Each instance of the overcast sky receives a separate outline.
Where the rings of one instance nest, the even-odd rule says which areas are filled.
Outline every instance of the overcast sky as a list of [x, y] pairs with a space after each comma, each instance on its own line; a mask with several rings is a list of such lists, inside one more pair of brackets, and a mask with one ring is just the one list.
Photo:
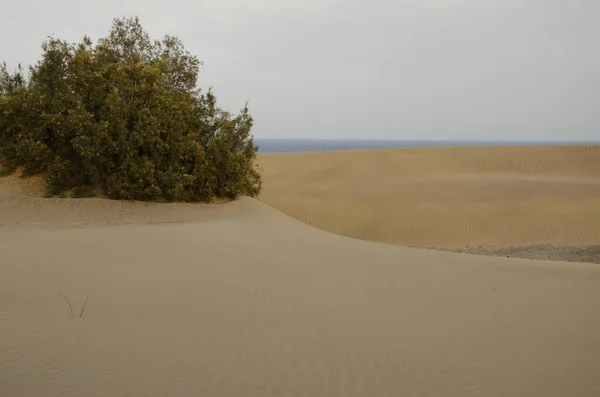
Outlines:
[[222, 106], [232, 111], [241, 108], [247, 100], [256, 122], [254, 132], [256, 138], [374, 138], [468, 140], [600, 140], [600, 0], [192, 0], [104, 0], [100, 1], [68, 0], [23, 0], [4, 3], [0, 17], [0, 56], [12, 69], [18, 61], [28, 65], [39, 58], [41, 42], [50, 34], [76, 42], [86, 33], [94, 39], [107, 35], [113, 17], [136, 15], [155, 39], [165, 34], [177, 35], [204, 62], [198, 83], [202, 87], [213, 86]]

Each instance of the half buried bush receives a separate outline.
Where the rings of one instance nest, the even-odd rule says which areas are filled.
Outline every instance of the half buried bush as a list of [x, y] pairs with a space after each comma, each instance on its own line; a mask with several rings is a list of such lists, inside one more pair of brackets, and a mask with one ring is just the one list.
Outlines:
[[167, 35], [160, 41], [152, 41], [136, 18], [114, 19], [110, 34], [95, 44], [86, 36], [78, 45], [51, 37], [44, 43], [42, 59], [32, 66], [26, 79], [21, 67], [11, 75], [4, 66], [0, 67], [0, 161], [6, 173], [22, 166], [26, 175], [45, 174], [50, 194], [59, 194], [75, 188], [98, 187], [110, 198], [119, 199], [182, 201], [210, 201], [216, 198], [234, 198], [240, 195], [256, 196], [261, 188], [261, 179], [255, 164], [257, 148], [251, 136], [253, 120], [246, 107], [236, 116], [219, 108], [211, 91], [201, 92], [196, 86], [200, 60], [186, 50], [179, 39]]

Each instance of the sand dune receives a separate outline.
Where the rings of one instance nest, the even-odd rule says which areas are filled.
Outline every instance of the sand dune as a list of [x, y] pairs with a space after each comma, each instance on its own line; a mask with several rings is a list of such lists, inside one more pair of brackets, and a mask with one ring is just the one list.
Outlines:
[[[306, 226], [254, 200], [246, 198], [217, 208], [185, 208], [194, 223], [40, 228], [32, 225], [0, 226], [0, 396], [105, 396], [109, 395], [295, 396], [587, 396], [600, 395], [600, 317], [596, 308], [600, 297], [600, 269], [596, 265], [538, 262], [420, 250], [347, 239]], [[70, 213], [76, 204], [64, 208], [51, 201], [34, 203], [38, 211]], [[76, 318], [72, 320], [68, 306], [58, 291], [72, 299]], [[77, 202], [95, 207], [100, 213], [106, 204], [84, 199]], [[83, 317], [77, 317], [86, 296], [90, 297]], [[165, 216], [163, 210], [152, 204], [159, 217]]]
[[21, 178], [16, 175], [0, 178], [0, 226], [32, 226], [44, 228], [99, 226], [133, 224], [152, 224], [203, 221], [216, 217], [220, 219], [234, 215], [231, 208], [223, 211], [226, 201], [222, 200], [210, 205], [199, 204], [173, 203], [168, 204], [110, 200], [98, 198], [79, 199], [67, 198], [44, 198], [45, 188], [42, 179], [38, 177], [28, 178]]
[[261, 200], [291, 216], [316, 227], [349, 237], [393, 244], [549, 259], [600, 261], [600, 145], [594, 146], [537, 147], [439, 148], [279, 154], [259, 155], [265, 181]]
[[[35, 179], [24, 182], [14, 177], [0, 179], [0, 397], [130, 396], [306, 396], [551, 397], [600, 395], [600, 313], [600, 267], [596, 264], [532, 261], [417, 249], [351, 239], [310, 227], [256, 200], [245, 198], [221, 205], [172, 205], [116, 202], [100, 199], [43, 199]], [[403, 153], [385, 150], [371, 155], [357, 153], [358, 164], [343, 163], [343, 154], [331, 155], [329, 167], [318, 154], [291, 156], [279, 170], [267, 169], [266, 196], [273, 195], [273, 181], [277, 179], [291, 201], [295, 179], [316, 197], [313, 202], [301, 195], [297, 205], [307, 209], [335, 193], [340, 201], [348, 194], [345, 214], [330, 203], [330, 212], [305, 211], [318, 220], [341, 226], [343, 217], [364, 216], [355, 203], [374, 204], [374, 195], [361, 185], [377, 188], [379, 161], [397, 170], [389, 191], [399, 192], [408, 180], [411, 187], [396, 202], [418, 209], [410, 198], [431, 197], [458, 206], [468, 190], [482, 195], [483, 210], [489, 210], [491, 195], [473, 182], [482, 180], [499, 194], [504, 190], [475, 172], [443, 175], [432, 165], [420, 167], [424, 181], [402, 164], [412, 164]], [[531, 186], [549, 194], [568, 183], [576, 189], [557, 197], [578, 203], [582, 215], [596, 188], [594, 168], [557, 161], [551, 174], [534, 162], [521, 165], [536, 172], [525, 173], [509, 161], [495, 177], [517, 191], [512, 196], [531, 194]], [[266, 169], [278, 161], [278, 156], [261, 157]], [[320, 161], [305, 161], [311, 158], [321, 159], [322, 181], [315, 179]], [[535, 178], [535, 183], [516, 184], [515, 178]], [[362, 225], [364, 237], [375, 231], [375, 226]], [[333, 183], [332, 175], [347, 176], [344, 183]], [[450, 188], [435, 190], [435, 177]], [[362, 172], [362, 180], [354, 180], [348, 170]], [[380, 208], [394, 202], [380, 195]], [[463, 227], [457, 238], [465, 238], [469, 227]], [[69, 296], [75, 318], [65, 299], [59, 293]], [[549, 177], [548, 188], [536, 180]], [[426, 154], [415, 164], [431, 162]], [[87, 296], [86, 312], [79, 316]], [[531, 200], [543, 200], [541, 192]]]

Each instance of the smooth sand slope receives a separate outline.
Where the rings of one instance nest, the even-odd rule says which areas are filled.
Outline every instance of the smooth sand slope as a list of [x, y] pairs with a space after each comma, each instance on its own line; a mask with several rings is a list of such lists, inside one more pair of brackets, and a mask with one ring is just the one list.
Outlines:
[[[600, 267], [593, 264], [531, 261], [421, 250], [349, 239], [307, 226], [253, 199], [244, 199], [218, 206], [170, 206], [83, 199], [40, 199], [24, 196], [10, 180], [0, 184], [0, 397], [139, 396], [311, 396], [544, 397], [600, 395]], [[76, 318], [71, 319], [69, 306], [59, 292], [71, 298]], [[77, 318], [87, 295], [88, 301], [83, 317]]]
[[261, 200], [291, 216], [316, 227], [338, 234], [360, 239], [402, 245], [536, 258], [596, 262], [600, 263], [600, 145], [593, 146], [537, 147], [481, 147], [402, 149], [278, 154], [261, 154], [258, 159], [264, 170], [264, 187]]

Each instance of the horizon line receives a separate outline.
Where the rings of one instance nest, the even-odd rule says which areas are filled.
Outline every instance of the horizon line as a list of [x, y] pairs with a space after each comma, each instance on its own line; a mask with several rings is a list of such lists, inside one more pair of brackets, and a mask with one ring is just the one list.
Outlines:
[[262, 140], [320, 140], [324, 141], [329, 140], [360, 141], [384, 141], [427, 142], [542, 142], [549, 143], [547, 142], [566, 143], [596, 143], [600, 144], [600, 140], [588, 140], [584, 139], [576, 140], [554, 140], [532, 139], [527, 140], [519, 139], [506, 140], [504, 139], [431, 139], [433, 138], [425, 139], [389, 138], [307, 138], [285, 137], [278, 138], [272, 137], [253, 137], [253, 139]]

